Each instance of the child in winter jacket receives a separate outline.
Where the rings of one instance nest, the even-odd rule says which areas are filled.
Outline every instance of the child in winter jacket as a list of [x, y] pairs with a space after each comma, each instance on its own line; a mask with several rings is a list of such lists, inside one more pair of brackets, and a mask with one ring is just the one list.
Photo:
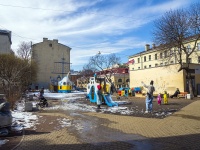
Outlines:
[[161, 99], [161, 94], [159, 93], [157, 97], [157, 101], [158, 105], [161, 105], [162, 97]]

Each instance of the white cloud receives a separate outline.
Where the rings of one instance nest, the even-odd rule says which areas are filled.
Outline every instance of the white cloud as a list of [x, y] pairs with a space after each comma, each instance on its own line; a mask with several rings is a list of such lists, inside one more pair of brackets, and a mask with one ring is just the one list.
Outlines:
[[[190, 2], [188, 1], [174, 0], [163, 2], [160, 4], [155, 4], [151, 1], [147, 0], [142, 6], [140, 1], [110, 1], [111, 3], [105, 0], [86, 0], [82, 1], [66, 0], [65, 1], [61, 0], [54, 1], [50, 0], [45, 0], [41, 1], [37, 0], [32, 1], [22, 0], [17, 1], [15, 0], [0, 0], [0, 28], [7, 29], [12, 31], [12, 40], [13, 42], [12, 47], [15, 51], [20, 41], [33, 41], [33, 43], [41, 42], [44, 36], [50, 39], [58, 39], [59, 42], [72, 48], [71, 59], [73, 66], [85, 63], [90, 55], [94, 55], [99, 51], [109, 51], [113, 53], [123, 51], [127, 49], [138, 47], [144, 45], [145, 40], [148, 40], [138, 34], [136, 35], [130, 35], [131, 32], [136, 31], [141, 28], [146, 24], [149, 23], [161, 14], [170, 9], [175, 9], [184, 6]], [[134, 37], [138, 37], [135, 43]], [[81, 56], [77, 56], [78, 53]]]

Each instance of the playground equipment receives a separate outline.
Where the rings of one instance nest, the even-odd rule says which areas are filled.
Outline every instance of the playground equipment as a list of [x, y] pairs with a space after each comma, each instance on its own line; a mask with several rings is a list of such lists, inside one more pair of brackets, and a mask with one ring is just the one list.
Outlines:
[[58, 93], [71, 93], [72, 87], [72, 83], [69, 79], [69, 74], [68, 72], [67, 76], [65, 76], [62, 80], [58, 82]]
[[[102, 103], [104, 103], [108, 105], [109, 107], [118, 106], [118, 103], [114, 102], [111, 97], [110, 90], [110, 84], [108, 83], [106, 83], [105, 78], [97, 78], [94, 76], [95, 77], [90, 77], [89, 84], [87, 86], [87, 97], [89, 98], [90, 102], [95, 103], [96, 103], [100, 100], [99, 99], [97, 94], [98, 90], [97, 86], [99, 85], [101, 86], [102, 94], [103, 92], [102, 97], [103, 95]], [[99, 83], [97, 82], [98, 80], [99, 82]]]
[[135, 92], [133, 88], [132, 89], [128, 87], [121, 87], [123, 88], [119, 88], [118, 93], [118, 97], [119, 95], [118, 100], [120, 97], [121, 96], [127, 97], [131, 96], [135, 96]]

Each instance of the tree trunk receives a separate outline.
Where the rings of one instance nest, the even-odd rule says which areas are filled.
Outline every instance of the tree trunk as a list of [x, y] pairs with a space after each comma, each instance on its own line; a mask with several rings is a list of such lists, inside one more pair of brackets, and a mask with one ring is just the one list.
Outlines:
[[192, 82], [191, 78], [188, 79], [189, 91], [191, 98], [191, 100], [194, 96], [192, 84]]

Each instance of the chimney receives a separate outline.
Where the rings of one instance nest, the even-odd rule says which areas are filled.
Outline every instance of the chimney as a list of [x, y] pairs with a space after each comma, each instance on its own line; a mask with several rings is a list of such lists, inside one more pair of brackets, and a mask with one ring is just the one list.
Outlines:
[[53, 39], [53, 42], [58, 43], [58, 39]]
[[150, 45], [148, 44], [146, 44], [145, 47], [145, 51], [148, 51], [150, 49]]
[[153, 50], [154, 49], [156, 48], [156, 47], [154, 43], [152, 45]]
[[43, 42], [47, 41], [49, 39], [47, 38], [43, 38]]

